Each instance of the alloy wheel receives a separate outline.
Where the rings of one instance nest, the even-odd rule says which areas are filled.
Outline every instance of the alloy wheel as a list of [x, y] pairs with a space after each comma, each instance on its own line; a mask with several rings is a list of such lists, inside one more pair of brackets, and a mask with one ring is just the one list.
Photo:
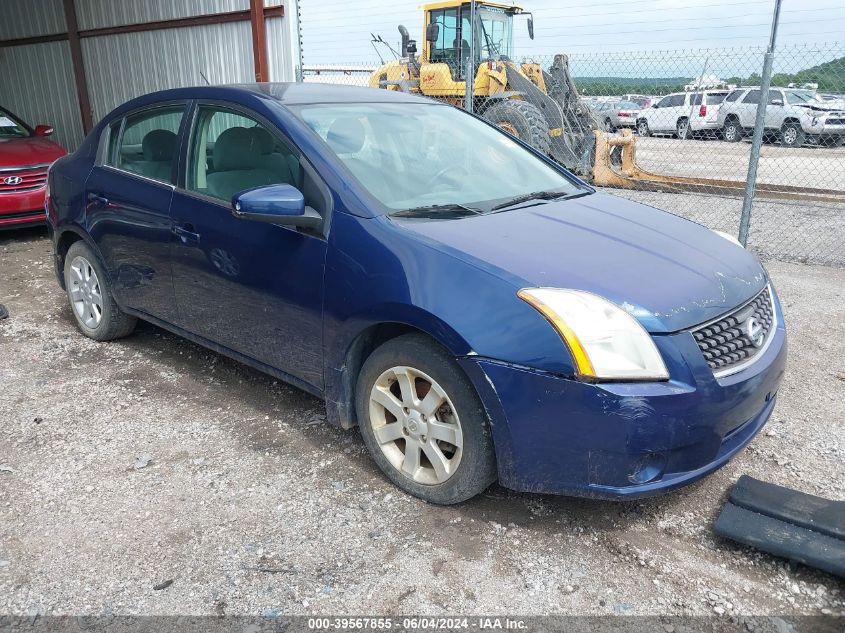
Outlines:
[[103, 301], [101, 287], [96, 272], [90, 262], [82, 256], [77, 256], [71, 261], [69, 275], [71, 303], [77, 316], [86, 327], [94, 329], [99, 325], [103, 314]]
[[792, 145], [796, 143], [797, 137], [797, 130], [793, 127], [787, 127], [783, 132], [783, 142], [788, 145]]
[[463, 434], [459, 417], [447, 393], [434, 379], [419, 370], [406, 366], [395, 366], [383, 372], [375, 382], [371, 390], [369, 405], [369, 420], [376, 440], [381, 450], [392, 466], [417, 483], [428, 485], [442, 484], [456, 472], [462, 458]]

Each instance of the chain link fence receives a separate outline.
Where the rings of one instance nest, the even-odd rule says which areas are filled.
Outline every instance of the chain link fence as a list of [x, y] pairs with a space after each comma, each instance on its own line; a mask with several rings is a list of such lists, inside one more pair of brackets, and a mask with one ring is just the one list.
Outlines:
[[[303, 81], [333, 83], [419, 93], [467, 108], [526, 141], [603, 190], [670, 211], [732, 235], [738, 235], [756, 115], [759, 102], [764, 49], [754, 48], [582, 54], [510, 58], [482, 50], [473, 79], [473, 99], [465, 98], [469, 52], [456, 45], [444, 50], [433, 48], [379, 65], [346, 63], [334, 66], [304, 66]], [[766, 117], [747, 246], [767, 258], [845, 266], [845, 44], [831, 44], [777, 48]]]

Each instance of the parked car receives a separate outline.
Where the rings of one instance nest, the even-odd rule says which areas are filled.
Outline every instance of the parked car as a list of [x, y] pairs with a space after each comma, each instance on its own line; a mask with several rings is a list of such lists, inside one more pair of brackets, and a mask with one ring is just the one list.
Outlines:
[[[322, 84], [259, 84], [173, 89], [136, 98], [105, 116], [75, 152], [52, 167], [47, 207], [58, 278], [80, 331], [98, 342], [127, 336], [141, 318], [289, 382], [325, 400], [328, 421], [346, 428], [357, 425], [371, 456], [390, 480], [407, 492], [434, 503], [455, 503], [478, 494], [496, 479], [511, 489], [610, 498], [646, 497], [689, 484], [723, 465], [749, 442], [771, 416], [786, 360], [784, 320], [774, 288], [759, 260], [733, 240], [680, 217], [635, 202], [597, 192], [550, 159], [460, 109], [404, 93]], [[210, 250], [226, 255], [221, 266], [211, 260]]]
[[674, 135], [681, 139], [696, 134], [714, 134], [718, 128], [717, 117], [720, 106], [728, 92], [727, 90], [703, 90], [705, 91], [674, 93], [666, 96], [651, 107], [640, 111], [637, 120], [637, 131], [640, 136], [661, 135]]
[[[845, 139], [845, 110], [829, 105], [813, 92], [802, 89], [772, 88], [769, 92], [769, 102], [765, 112], [764, 127], [767, 135], [779, 140], [783, 146], [798, 147], [809, 141], [829, 145], [841, 145]], [[732, 92], [719, 112], [718, 122], [725, 140], [731, 142], [738, 141], [753, 131], [761, 95], [760, 89], [756, 87], [745, 87]]]
[[613, 132], [622, 127], [634, 128], [636, 124], [639, 107], [636, 103], [628, 101], [613, 101], [611, 102], [598, 103], [594, 105], [593, 110], [596, 117], [606, 131]]
[[53, 128], [47, 125], [38, 125], [32, 128], [8, 110], [0, 107], [0, 229], [14, 228], [44, 223], [45, 217], [44, 207], [47, 175], [47, 171], [52, 162], [66, 153], [63, 147], [45, 138], [53, 133]]

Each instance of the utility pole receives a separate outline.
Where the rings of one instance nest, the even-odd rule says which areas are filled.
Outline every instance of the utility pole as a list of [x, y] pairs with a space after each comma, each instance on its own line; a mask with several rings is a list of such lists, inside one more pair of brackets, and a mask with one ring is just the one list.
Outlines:
[[753, 202], [755, 193], [758, 167], [763, 137], [766, 110], [768, 106], [768, 102], [777, 32], [781, 7], [781, 0], [775, 0], [775, 5], [768, 48], [765, 54], [760, 89], [760, 100], [757, 109], [749, 163], [738, 238], [743, 246], [747, 245]]
[[[476, 10], [476, 0], [471, 0], [470, 5], [470, 27], [469, 42], [470, 52], [468, 60], [464, 60], [465, 66], [465, 109], [472, 114], [474, 107], [473, 101], [474, 91], [474, 73], [475, 75], [474, 60], [476, 55], [475, 44]], [[464, 37], [462, 32], [462, 39]]]

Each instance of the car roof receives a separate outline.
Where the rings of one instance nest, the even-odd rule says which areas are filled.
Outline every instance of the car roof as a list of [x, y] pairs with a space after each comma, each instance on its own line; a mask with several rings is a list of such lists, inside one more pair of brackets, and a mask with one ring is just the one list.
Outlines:
[[325, 103], [405, 103], [413, 102], [431, 104], [440, 102], [398, 91], [350, 86], [317, 83], [270, 82], [188, 87], [171, 89], [146, 94], [126, 104], [143, 105], [150, 103], [183, 99], [221, 99], [237, 101], [239, 97], [255, 97], [272, 99], [284, 105], [295, 105]]

